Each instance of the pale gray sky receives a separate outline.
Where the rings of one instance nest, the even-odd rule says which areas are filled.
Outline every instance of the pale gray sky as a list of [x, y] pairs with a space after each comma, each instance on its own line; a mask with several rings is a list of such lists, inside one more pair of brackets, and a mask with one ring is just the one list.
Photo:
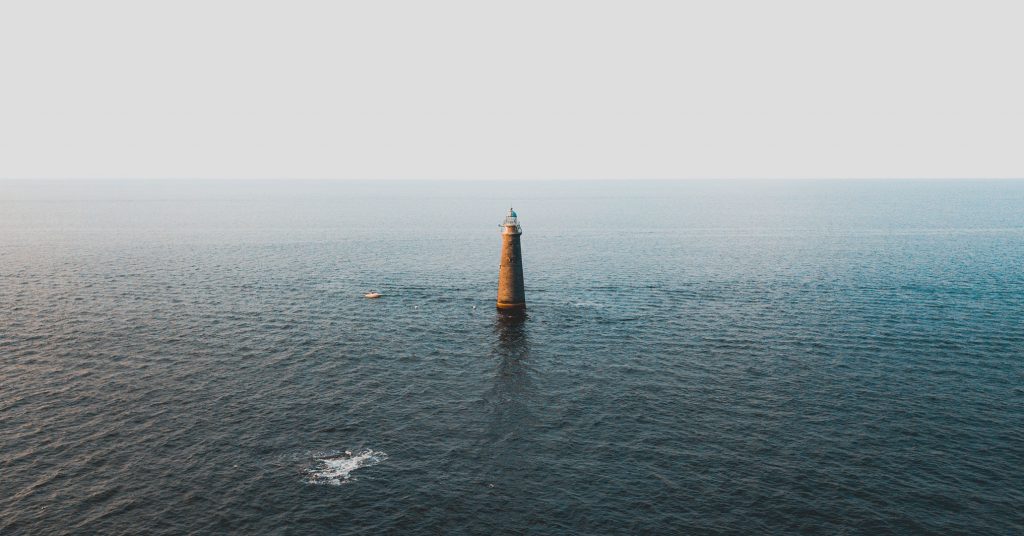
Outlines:
[[359, 2], [253, 1], [5, 1], [0, 6], [0, 177], [611, 178], [782, 177], [1024, 177], [1024, 3], [1017, 1], [618, 1], [363, 1]]

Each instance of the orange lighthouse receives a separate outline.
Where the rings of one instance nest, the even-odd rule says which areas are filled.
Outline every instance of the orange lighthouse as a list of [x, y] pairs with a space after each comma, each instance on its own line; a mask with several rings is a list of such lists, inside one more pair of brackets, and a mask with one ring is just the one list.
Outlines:
[[520, 238], [522, 231], [515, 212], [511, 207], [507, 216], [501, 225], [503, 242], [500, 263], [497, 302], [497, 309], [525, 309], [525, 295]]

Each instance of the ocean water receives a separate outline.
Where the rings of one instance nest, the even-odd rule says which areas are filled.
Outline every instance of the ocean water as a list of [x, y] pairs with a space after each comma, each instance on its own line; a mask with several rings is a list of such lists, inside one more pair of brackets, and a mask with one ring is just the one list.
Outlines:
[[[0, 181], [0, 534], [482, 534], [505, 533], [556, 534], [1019, 534], [1024, 532], [1024, 181], [500, 182]], [[494, 310], [501, 221], [511, 203], [520, 215], [529, 312], [525, 317], [501, 317]], [[377, 301], [360, 297], [371, 287], [386, 294]]]

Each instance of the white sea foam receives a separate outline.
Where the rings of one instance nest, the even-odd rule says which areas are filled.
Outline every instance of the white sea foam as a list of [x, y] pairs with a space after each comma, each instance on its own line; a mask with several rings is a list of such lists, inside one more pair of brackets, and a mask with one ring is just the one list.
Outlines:
[[335, 455], [317, 457], [314, 466], [306, 470], [306, 482], [311, 484], [340, 485], [352, 480], [350, 474], [357, 469], [375, 465], [387, 459], [387, 454], [383, 452], [370, 450], [365, 450], [354, 454], [348, 451]]

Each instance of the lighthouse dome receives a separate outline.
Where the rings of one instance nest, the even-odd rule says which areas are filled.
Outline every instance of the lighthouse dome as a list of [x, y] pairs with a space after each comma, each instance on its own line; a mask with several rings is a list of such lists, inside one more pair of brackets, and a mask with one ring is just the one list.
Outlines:
[[503, 232], [507, 234], [514, 230], [514, 234], [521, 233], [521, 228], [518, 222], [516, 212], [510, 207], [508, 214], [501, 225], [504, 229]]

